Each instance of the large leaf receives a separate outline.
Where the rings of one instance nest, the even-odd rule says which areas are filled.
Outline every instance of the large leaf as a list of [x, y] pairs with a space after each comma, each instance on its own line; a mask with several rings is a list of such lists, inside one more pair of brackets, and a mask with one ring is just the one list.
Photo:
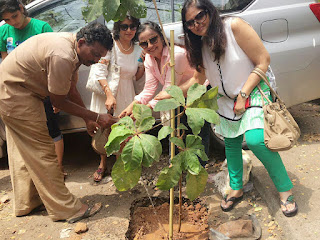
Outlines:
[[133, 118], [131, 118], [128, 116], [121, 118], [118, 122], [112, 125], [111, 129], [113, 129], [117, 126], [119, 125], [123, 125], [127, 128], [133, 131], [135, 130], [134, 123], [132, 119]]
[[195, 111], [192, 110], [195, 110], [191, 108], [187, 108], [185, 112], [187, 116], [187, 121], [189, 126], [192, 130], [193, 134], [199, 134], [204, 124], [204, 119], [197, 115]]
[[126, 171], [133, 170], [141, 167], [142, 160], [143, 156], [143, 150], [141, 145], [140, 138], [137, 136], [133, 136], [135, 137], [131, 138], [122, 151], [121, 158], [122, 156], [122, 160], [124, 163], [124, 167]]
[[201, 168], [201, 170], [198, 175], [193, 175], [189, 173], [187, 174], [186, 181], [186, 193], [189, 199], [192, 201], [198, 197], [204, 190], [207, 182], [208, 176], [208, 174], [204, 168]]
[[204, 94], [197, 100], [192, 103], [189, 107], [194, 108], [208, 108], [214, 110], [218, 110], [217, 100], [218, 88], [219, 87], [214, 87], [216, 88], [212, 88], [209, 90]]
[[129, 137], [135, 134], [135, 132], [124, 125], [113, 125], [112, 128], [112, 130], [108, 138], [108, 141], [105, 146], [106, 151], [108, 156], [109, 156], [114, 153], [119, 151], [120, 149], [120, 144]]
[[123, 21], [126, 17], [127, 16], [128, 8], [124, 5], [121, 3], [117, 11], [113, 17], [114, 18], [110, 19], [110, 14], [106, 13], [103, 14], [104, 17], [106, 21], [109, 20], [107, 21], [113, 20], [115, 22], [119, 21]]
[[136, 124], [135, 122], [137, 128], [139, 127], [141, 123], [145, 118], [152, 117], [152, 110], [147, 106], [143, 104], [135, 104], [134, 103], [132, 113], [133, 111], [133, 116], [134, 116], [136, 120]]
[[182, 149], [185, 149], [185, 145], [182, 139], [175, 137], [171, 137], [170, 140], [170, 142], [174, 143], [175, 145]]
[[140, 134], [139, 136], [141, 140], [140, 142], [144, 152], [146, 152], [154, 161], [158, 161], [162, 152], [162, 146], [159, 140], [154, 136], [146, 134]]
[[[147, 14], [147, 8], [144, 0], [121, 0], [121, 4], [125, 6], [127, 6], [127, 10], [128, 10], [131, 16], [138, 18], [146, 18]], [[109, 1], [111, 0], [106, 0]]]
[[199, 134], [200, 131], [204, 124], [204, 120], [211, 123], [218, 124], [219, 122], [219, 115], [213, 110], [205, 108], [187, 108], [185, 112], [188, 118], [187, 119], [188, 123], [194, 134]]
[[[87, 6], [82, 8], [82, 14], [87, 23], [95, 20], [104, 13], [104, 0], [88, 0], [87, 2]], [[116, 1], [112, 1], [112, 4], [116, 5], [117, 1], [120, 5], [120, 0], [114, 0]], [[114, 10], [114, 12], [115, 14], [119, 5], [113, 8]], [[111, 11], [112, 13], [112, 8]]]
[[204, 147], [202, 143], [202, 138], [200, 136], [194, 135], [190, 135], [190, 134], [186, 136], [186, 148], [200, 149], [204, 149]]
[[172, 109], [176, 109], [178, 107], [182, 105], [179, 102], [173, 98], [169, 98], [171, 99], [165, 99], [157, 102], [157, 103], [154, 108], [154, 111], [167, 111]]
[[169, 126], [164, 126], [159, 130], [158, 135], [158, 139], [161, 140], [165, 138], [175, 130], [173, 129]]
[[191, 104], [202, 96], [206, 91], [206, 87], [197, 83], [195, 83], [188, 89], [187, 96], [187, 106], [191, 105]]
[[134, 169], [136, 170], [129, 171], [125, 171], [123, 162], [121, 156], [119, 156], [114, 165], [112, 169], [111, 177], [116, 187], [119, 191], [125, 191], [134, 187], [138, 182], [141, 175], [141, 171], [142, 171], [141, 167]]
[[160, 190], [168, 190], [172, 188], [177, 185], [178, 182], [182, 173], [182, 170], [180, 164], [176, 162], [172, 162], [172, 163], [171, 167], [165, 167], [161, 172], [156, 185]]
[[187, 167], [188, 172], [192, 173], [190, 174], [198, 175], [201, 170], [201, 165], [199, 161], [198, 157], [193, 150], [186, 150], [184, 156], [184, 163]]
[[143, 155], [142, 164], [144, 167], [151, 167], [154, 161], [154, 159], [145, 151], [143, 151]]
[[179, 102], [184, 106], [185, 104], [185, 99], [182, 91], [180, 87], [174, 85], [172, 86], [168, 86], [170, 87], [166, 88], [166, 92], [168, 92], [173, 98]]
[[100, 16], [103, 15], [106, 21], [109, 22], [110, 20], [117, 21], [121, 20], [122, 22], [125, 18], [128, 11], [131, 16], [138, 18], [146, 18], [146, 6], [144, 0], [88, 0], [88, 6], [83, 8], [82, 12], [84, 19], [88, 22], [95, 20]]
[[151, 129], [155, 123], [155, 121], [154, 117], [151, 116], [151, 117], [144, 118], [141, 123], [138, 129], [137, 128], [138, 132], [142, 132], [147, 131]]

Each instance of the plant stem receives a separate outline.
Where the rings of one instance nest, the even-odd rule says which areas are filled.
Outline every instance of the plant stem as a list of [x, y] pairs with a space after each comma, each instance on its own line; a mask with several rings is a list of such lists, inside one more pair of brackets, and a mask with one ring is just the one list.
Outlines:
[[178, 232], [182, 231], [181, 230], [182, 214], [182, 175], [180, 176], [179, 185], [179, 217]]

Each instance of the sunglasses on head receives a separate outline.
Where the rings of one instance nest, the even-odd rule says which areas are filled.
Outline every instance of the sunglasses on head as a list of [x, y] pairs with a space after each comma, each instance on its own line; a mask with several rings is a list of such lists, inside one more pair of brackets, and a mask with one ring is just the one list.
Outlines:
[[189, 20], [185, 22], [185, 26], [190, 29], [193, 29], [195, 27], [195, 23], [200, 24], [204, 22], [206, 20], [207, 16], [207, 10], [203, 10], [201, 11], [196, 15], [194, 19]]
[[143, 49], [147, 48], [149, 44], [153, 44], [152, 45], [157, 43], [158, 41], [158, 36], [159, 35], [155, 36], [145, 41], [141, 42], [139, 42], [139, 46], [143, 48]]
[[133, 31], [137, 29], [137, 26], [134, 24], [129, 24], [131, 25], [125, 24], [121, 24], [119, 25], [120, 29], [120, 30], [125, 31], [129, 30], [127, 29], [129, 28]]

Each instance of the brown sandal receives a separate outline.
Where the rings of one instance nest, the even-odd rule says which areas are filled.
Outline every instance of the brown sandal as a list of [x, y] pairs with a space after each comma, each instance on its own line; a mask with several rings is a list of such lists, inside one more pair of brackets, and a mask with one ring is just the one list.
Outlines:
[[100, 179], [98, 179], [93, 176], [94, 177], [94, 181], [96, 182], [100, 182], [103, 178], [105, 174], [105, 172], [106, 170], [101, 169], [103, 168], [98, 168], [95, 173], [100, 177], [102, 178]]

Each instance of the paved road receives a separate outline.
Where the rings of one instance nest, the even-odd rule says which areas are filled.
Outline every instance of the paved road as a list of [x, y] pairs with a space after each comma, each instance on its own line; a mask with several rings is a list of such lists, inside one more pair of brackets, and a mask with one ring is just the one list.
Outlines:
[[291, 108], [290, 111], [295, 118], [299, 125], [301, 130], [301, 137], [296, 147], [293, 148], [288, 151], [280, 153], [288, 172], [289, 176], [293, 182], [294, 186], [293, 191], [297, 202], [299, 206], [299, 212], [297, 216], [292, 218], [285, 218], [279, 208], [278, 194], [273, 184], [261, 163], [256, 158], [254, 162], [253, 177], [255, 186], [266, 202], [272, 215], [274, 215], [282, 228], [287, 239], [294, 240], [299, 240], [303, 239], [308, 240], [316, 240], [320, 239], [320, 215], [319, 217], [320, 207], [319, 203], [320, 195], [320, 106], [320, 101], [313, 102], [299, 105]]

